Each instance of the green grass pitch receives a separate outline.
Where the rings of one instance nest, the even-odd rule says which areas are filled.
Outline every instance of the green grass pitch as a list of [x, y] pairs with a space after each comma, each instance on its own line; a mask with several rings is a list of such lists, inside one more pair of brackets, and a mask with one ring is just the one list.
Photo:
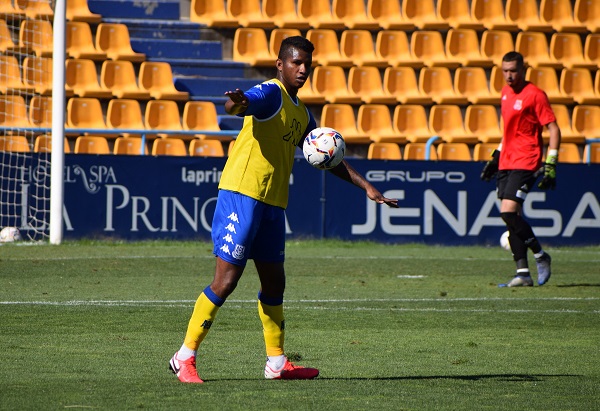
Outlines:
[[198, 361], [199, 374], [207, 383], [200, 385], [181, 384], [167, 369], [168, 360], [180, 345], [196, 296], [212, 279], [214, 260], [209, 243], [179, 242], [116, 243], [100, 242], [68, 242], [62, 245], [0, 245], [0, 410], [128, 409], [181, 410], [592, 410], [600, 408], [600, 247], [552, 248], [553, 277], [544, 287], [505, 289], [496, 285], [511, 278], [514, 268], [510, 254], [499, 247], [444, 247], [325, 241], [290, 241], [287, 248], [286, 353], [300, 364], [320, 368], [321, 375], [313, 381], [267, 381], [262, 377], [265, 355], [256, 301], [258, 283], [254, 265], [250, 263], [236, 291], [224, 305], [200, 351]]

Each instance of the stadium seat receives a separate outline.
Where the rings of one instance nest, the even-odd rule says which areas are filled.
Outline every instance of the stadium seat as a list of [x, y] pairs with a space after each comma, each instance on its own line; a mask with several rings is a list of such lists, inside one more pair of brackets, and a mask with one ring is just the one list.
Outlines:
[[306, 33], [306, 38], [314, 44], [315, 48], [313, 55], [313, 65], [321, 65], [325, 66], [332, 65], [338, 65], [344, 67], [351, 67], [354, 63], [349, 59], [342, 56], [339, 42], [337, 34], [333, 29], [311, 29]]
[[330, 127], [340, 132], [347, 144], [361, 144], [370, 143], [371, 141], [368, 135], [363, 134], [358, 131], [356, 118], [353, 107], [349, 104], [325, 104], [322, 109], [320, 124], [321, 127]]
[[152, 155], [156, 156], [160, 155], [179, 156], [188, 156], [184, 141], [178, 138], [158, 138], [154, 140], [152, 147]]
[[69, 99], [67, 103], [66, 124], [66, 128], [77, 129], [93, 129], [99, 131], [76, 131], [77, 134], [94, 135], [106, 135], [100, 131], [107, 128], [104, 118], [101, 103], [97, 98], [84, 98], [74, 97]]
[[558, 77], [554, 68], [546, 67], [529, 67], [526, 72], [526, 79], [545, 91], [551, 103], [564, 104], [573, 104], [573, 97], [569, 94], [561, 90]]
[[412, 31], [415, 27], [413, 23], [402, 15], [401, 0], [367, 0], [367, 15], [372, 19], [378, 22], [381, 29], [386, 30], [395, 30]]
[[[107, 127], [114, 129], [142, 130], [146, 128], [143, 121], [141, 106], [138, 100], [130, 99], [111, 99], [108, 104], [106, 118]], [[142, 134], [129, 132], [123, 132], [119, 134], [124, 137], [140, 137]]]
[[52, 23], [47, 20], [32, 20], [28, 19], [21, 22], [19, 32], [19, 40], [18, 45], [7, 49], [7, 52], [11, 54], [32, 54], [38, 57], [52, 57], [53, 51], [53, 32]]
[[[561, 143], [570, 143], [581, 144], [585, 142], [585, 138], [574, 130], [571, 124], [571, 116], [569, 112], [569, 108], [563, 104], [551, 104], [554, 113], [561, 133]], [[544, 142], [547, 144], [549, 140], [549, 132], [545, 126], [542, 135]]]
[[596, 105], [577, 105], [573, 108], [572, 119], [572, 126], [575, 132], [583, 136], [587, 140], [600, 138], [600, 106]]
[[86, 59], [66, 59], [65, 81], [66, 89], [72, 91], [75, 96], [81, 97], [112, 98], [112, 91], [109, 89], [100, 85], [98, 79], [98, 75], [95, 64], [92, 60]]
[[66, 52], [68, 57], [80, 59], [90, 59], [96, 61], [103, 61], [107, 59], [107, 56], [105, 52], [97, 50], [94, 42], [90, 25], [86, 22], [76, 22], [70, 21], [66, 23]]
[[237, 19], [230, 16], [228, 14], [223, 0], [191, 0], [190, 15], [190, 21], [197, 23], [203, 24], [209, 27], [221, 28], [238, 27], [239, 25]]
[[489, 88], [488, 82], [484, 68], [480, 67], [461, 67], [456, 69], [454, 75], [454, 88], [458, 94], [467, 98], [471, 104], [500, 104], [500, 100], [498, 96], [492, 93]]
[[541, 32], [528, 32], [522, 31], [517, 34], [515, 45], [515, 50], [523, 55], [526, 63], [530, 66], [535, 67], [544, 67], [561, 68], [563, 63], [552, 58], [549, 52], [549, 45], [546, 34]]
[[589, 143], [584, 146], [583, 157], [583, 162], [587, 163], [600, 164], [600, 143]]
[[29, 143], [25, 136], [17, 135], [13, 135], [9, 136], [7, 135], [5, 136], [0, 136], [0, 152], [8, 152], [27, 153], [31, 151]]
[[419, 76], [419, 89], [426, 95], [432, 98], [435, 103], [440, 104], [456, 104], [465, 105], [469, 103], [467, 97], [461, 96], [454, 88], [450, 70], [446, 67], [427, 67], [422, 69]]
[[342, 32], [340, 42], [340, 50], [342, 57], [350, 60], [357, 66], [367, 66], [386, 67], [389, 65], [388, 61], [375, 53], [375, 47], [373, 38], [370, 31], [361, 29], [349, 29]]
[[591, 75], [590, 70], [579, 68], [574, 68], [572, 69], [563, 69], [560, 78], [560, 89], [563, 94], [572, 96], [575, 102], [579, 104], [600, 104], [600, 96], [594, 89], [594, 82]]
[[586, 61], [584, 57], [582, 42], [580, 34], [572, 33], [554, 33], [551, 38], [550, 45], [550, 54], [551, 58], [562, 63], [563, 66], [567, 68], [573, 68], [598, 69], [596, 62]]
[[481, 161], [488, 162], [492, 157], [492, 152], [498, 148], [498, 143], [477, 143], [473, 148], [473, 161]]
[[489, 85], [491, 94], [500, 98], [501, 96], [501, 91], [505, 84], [506, 84], [502, 73], [501, 66], [493, 66], [490, 72]]
[[[52, 150], [52, 136], [49, 134], [42, 134], [37, 136], [36, 136], [34, 144], [34, 152], [39, 153], [50, 153]], [[63, 149], [64, 153], [69, 153], [71, 152], [68, 140], [64, 137]]]
[[0, 126], [4, 127], [17, 129], [29, 127], [31, 126], [28, 118], [26, 101], [22, 95], [4, 95], [0, 97]]
[[502, 132], [501, 124], [496, 106], [489, 104], [473, 104], [468, 106], [465, 112], [465, 128], [468, 134], [476, 136], [479, 142], [486, 143], [495, 143], [496, 145], [501, 141], [503, 133]]
[[46, 128], [52, 128], [52, 96], [42, 96], [36, 95], [31, 98], [29, 103], [28, 112], [28, 116], [29, 122], [33, 127]]
[[539, 0], [506, 0], [505, 12], [508, 19], [516, 22], [519, 28], [523, 31], [548, 32], [552, 32], [553, 28], [551, 24], [541, 19], [539, 11]]
[[232, 152], [235, 145], [235, 141], [237, 140], [232, 140], [231, 142], [230, 140], [227, 150], [227, 155], [230, 156]]
[[344, 22], [345, 26], [350, 29], [379, 30], [379, 22], [366, 13], [365, 0], [332, 0], [332, 14], [335, 18]]
[[[5, 19], [0, 19], [0, 52], [5, 52], [9, 49], [14, 49], [16, 46], [15, 42], [13, 41], [11, 31]], [[1, 11], [0, 14], [1, 16]]]
[[252, 28], [242, 27], [235, 30], [233, 45], [233, 57], [234, 61], [244, 62], [253, 66], [274, 66], [276, 58], [270, 52], [269, 45], [265, 31], [261, 28]]
[[375, 54], [381, 59], [386, 61], [391, 66], [405, 66], [417, 68], [420, 68], [424, 66], [423, 62], [418, 58], [412, 55], [410, 46], [407, 35], [404, 31], [398, 30], [381, 30], [377, 32], [375, 47]]
[[330, 0], [297, 0], [297, 11], [301, 19], [308, 21], [313, 29], [328, 29], [341, 30], [345, 29], [345, 23], [335, 17], [332, 12]]
[[368, 148], [367, 159], [371, 160], [375, 159], [384, 160], [401, 160], [402, 158], [401, 150], [399, 145], [395, 143], [384, 143], [372, 142]]
[[189, 149], [190, 156], [209, 157], [222, 157], [225, 155], [223, 147], [221, 141], [217, 140], [199, 139], [195, 139], [190, 142]]
[[396, 96], [392, 94], [386, 89], [383, 88], [382, 80], [379, 69], [377, 67], [367, 66], [357, 66], [350, 68], [348, 76], [348, 87], [352, 94], [359, 96], [363, 103], [396, 104]]
[[76, 154], [99, 154], [97, 155], [111, 154], [108, 143], [108, 141], [105, 137], [99, 136], [80, 136], [76, 138], [74, 152]]
[[[150, 100], [146, 106], [144, 116], [144, 125], [147, 130], [157, 130], [170, 131], [168, 132], [157, 133], [159, 137], [170, 137], [177, 135], [176, 131], [183, 130], [180, 117], [180, 114], [177, 102], [170, 100]], [[188, 138], [193, 138], [193, 136], [185, 136]]]
[[450, 24], [436, 14], [436, 9], [434, 4], [434, 0], [402, 0], [402, 14], [405, 18], [410, 20], [419, 30], [445, 30], [450, 28]]
[[275, 24], [273, 20], [264, 15], [261, 8], [260, 0], [227, 0], [227, 11], [228, 15], [237, 20], [242, 27], [275, 28]]
[[132, 49], [129, 32], [127, 25], [119, 23], [102, 23], [97, 26], [95, 42], [96, 49], [106, 53], [108, 58], [114, 60], [125, 60], [133, 62], [143, 62], [146, 58], [146, 54], [136, 52]]
[[0, 2], [0, 19], [8, 21], [20, 21], [26, 18], [25, 12], [17, 1], [14, 4], [12, 0], [4, 0]]
[[105, 60], [102, 65], [100, 78], [102, 86], [111, 90], [114, 97], [119, 98], [129, 98], [145, 100], [150, 99], [150, 92], [139, 87], [133, 65], [132, 61]]
[[408, 142], [413, 143], [426, 143], [433, 135], [429, 128], [427, 116], [425, 109], [422, 105], [416, 104], [402, 104], [394, 106], [393, 121], [392, 125], [395, 131], [400, 135], [405, 137]]
[[446, 55], [450, 60], [457, 61], [464, 67], [482, 67], [487, 68], [493, 66], [493, 61], [482, 54], [477, 32], [472, 29], [451, 29], [447, 32], [445, 47]]
[[25, 83], [22, 77], [21, 70], [18, 60], [15, 56], [4, 55], [0, 55], [0, 94], [27, 93], [32, 93], [35, 89], [34, 87]]
[[517, 24], [507, 18], [505, 7], [504, 0], [471, 0], [471, 14], [474, 19], [483, 23], [485, 28], [489, 30], [504, 30], [506, 31], [515, 32], [519, 30]]
[[500, 66], [504, 55], [506, 54], [507, 50], [514, 50], [514, 43], [511, 32], [504, 30], [487, 30], [483, 32], [481, 40], [481, 53], [483, 57], [491, 60], [494, 65]]
[[597, 68], [600, 68], [600, 34], [588, 34], [585, 39], [584, 50], [584, 60], [587, 62], [596, 64]]
[[485, 28], [482, 22], [478, 21], [472, 17], [469, 3], [469, 0], [437, 0], [437, 15], [445, 21], [449, 23], [451, 28], [458, 29], [471, 29], [481, 31]]
[[88, 4], [88, 0], [67, 0], [66, 3], [66, 17], [68, 21], [76, 21], [92, 23], [96, 24], [101, 22], [102, 16], [99, 14], [91, 12]]
[[141, 63], [139, 74], [139, 83], [141, 89], [149, 91], [152, 98], [160, 100], [161, 99], [167, 100], [186, 101], [189, 99], [189, 93], [185, 91], [180, 91], [175, 88], [172, 70], [170, 64], [166, 62], [150, 62], [146, 61]]
[[314, 69], [312, 77], [312, 86], [314, 91], [319, 95], [324, 96], [328, 103], [336, 103], [361, 104], [361, 96], [354, 94], [348, 87], [348, 82], [343, 68], [339, 66], [319, 66]]
[[593, 33], [600, 33], [600, 2], [592, 0], [575, 0], [574, 11], [574, 19], [577, 24], [582, 24], [586, 26], [587, 30]]
[[315, 104], [320, 105], [325, 104], [326, 101], [324, 96], [319, 94], [313, 89], [312, 84], [310, 76], [306, 81], [302, 88], [299, 89], [297, 96], [306, 104]]
[[443, 142], [437, 145], [437, 156], [438, 160], [463, 161], [471, 161], [472, 159], [469, 146], [465, 143], [445, 143]]
[[439, 31], [427, 30], [422, 30], [413, 32], [411, 39], [411, 53], [414, 57], [423, 61], [424, 65], [428, 67], [442, 67], [455, 68], [460, 66], [460, 62], [456, 59], [453, 59], [446, 54], [445, 47], [442, 35]]
[[567, 143], [561, 142], [558, 153], [558, 156], [560, 163], [581, 163], [582, 159], [579, 147], [576, 143]]
[[[426, 143], [407, 143], [404, 147], [404, 160], [426, 160]], [[431, 145], [430, 147], [429, 160], [437, 160], [437, 154], [435, 146]]]
[[554, 30], [559, 33], [583, 33], [587, 31], [585, 24], [578, 22], [574, 19], [573, 8], [571, 0], [541, 0], [540, 9], [540, 16], [541, 20], [551, 25]]
[[22, 3], [24, 6], [24, 10], [26, 15], [28, 19], [39, 19], [49, 21], [51, 21], [54, 15], [51, 2], [50, 0], [28, 0]]
[[262, 0], [262, 13], [264, 17], [272, 21], [276, 27], [283, 28], [306, 29], [311, 28], [308, 20], [304, 19], [297, 13], [295, 0]]
[[417, 77], [414, 69], [410, 67], [387, 67], [384, 73], [383, 84], [384, 90], [395, 97], [397, 101], [402, 104], [419, 104], [428, 105], [433, 103], [433, 99], [429, 96], [422, 92], [418, 85]]
[[478, 137], [470, 133], [466, 130], [459, 105], [447, 104], [433, 105], [429, 114], [429, 128], [432, 134], [440, 137], [443, 143], [459, 143], [476, 144], [478, 142]]
[[137, 137], [119, 137], [115, 140], [113, 150], [113, 154], [118, 155], [137, 155], [148, 154], [148, 149], [144, 142], [141, 138]]
[[[218, 119], [217, 111], [214, 103], [209, 101], [189, 101], [184, 105], [182, 120], [182, 125], [184, 130], [213, 131], [221, 131]], [[232, 136], [213, 135], [200, 133], [194, 136], [200, 138], [214, 140], [228, 141], [232, 140]]]
[[358, 132], [369, 136], [371, 141], [380, 143], [384, 142], [389, 143], [406, 143], [406, 137], [398, 133], [393, 129], [390, 109], [385, 104], [363, 104], [358, 108], [357, 123]]
[[281, 43], [285, 38], [295, 36], [302, 36], [300, 30], [296, 28], [276, 28], [271, 31], [269, 38], [269, 42], [268, 46], [271, 59], [271, 64], [274, 64], [278, 56]]

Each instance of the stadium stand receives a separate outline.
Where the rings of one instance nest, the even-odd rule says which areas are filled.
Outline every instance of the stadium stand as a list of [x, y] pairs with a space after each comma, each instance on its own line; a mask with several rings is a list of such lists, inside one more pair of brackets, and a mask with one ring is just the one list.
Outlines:
[[227, 0], [227, 9], [228, 15], [237, 20], [240, 25], [244, 27], [274, 28], [275, 24], [273, 20], [267, 16], [263, 15], [260, 0]]
[[442, 19], [448, 22], [451, 28], [456, 29], [469, 29], [481, 31], [484, 30], [484, 26], [483, 22], [476, 20], [471, 14], [469, 2], [468, 0], [437, 0], [437, 5], [436, 14]]
[[332, 0], [332, 15], [337, 19], [343, 21], [346, 28], [351, 29], [377, 30], [379, 27], [379, 22], [366, 12], [365, 0]]
[[24, 93], [31, 92], [35, 90], [33, 86], [25, 84], [25, 83], [22, 77], [20, 65], [16, 56], [0, 55], [0, 94]]
[[349, 67], [353, 65], [353, 61], [341, 54], [340, 43], [336, 31], [332, 29], [310, 29], [306, 34], [306, 38], [314, 44], [315, 48], [313, 55], [313, 65], [321, 65], [325, 66], [330, 65], [335, 65], [345, 67]]
[[[109, 101], [107, 110], [106, 121], [107, 126], [114, 129], [120, 129], [141, 130], [145, 129], [141, 107], [141, 106], [138, 100], [130, 99], [120, 99], [114, 98]], [[140, 137], [139, 135], [125, 132], [119, 134], [124, 137]]]
[[[404, 147], [404, 160], [426, 160], [426, 143], [407, 143]], [[431, 145], [430, 150], [429, 156], [429, 160], [437, 160], [437, 154], [435, 146]]]
[[107, 154], [112, 154], [109, 148], [108, 141], [105, 137], [99, 136], [78, 136], [75, 142], [74, 154], [96, 154], [100, 155]]
[[476, 144], [478, 141], [478, 137], [471, 134], [466, 130], [460, 108], [459, 106], [450, 104], [440, 104], [432, 106], [429, 116], [429, 128], [433, 135], [437, 135], [446, 143], [459, 143]]
[[108, 58], [105, 52], [97, 50], [93, 38], [92, 31], [88, 22], [68, 21], [66, 25], [66, 52], [68, 57], [79, 59], [90, 59], [96, 61], [103, 61]]
[[112, 93], [111, 89], [101, 85], [98, 80], [98, 74], [95, 63], [91, 60], [87, 59], [66, 59], [65, 84], [66, 90], [71, 91], [76, 97], [85, 97], [108, 98], [112, 97]]
[[369, 144], [367, 156], [367, 159], [395, 160], [402, 160], [402, 155], [401, 150], [399, 145], [395, 143], [379, 143], [375, 142], [370, 144]]
[[239, 25], [238, 20], [228, 14], [223, 0], [191, 0], [190, 17], [190, 21], [200, 23], [209, 27], [222, 28], [233, 27], [237, 28]]
[[424, 143], [432, 137], [433, 133], [430, 131], [428, 121], [426, 110], [422, 105], [401, 104], [395, 106], [393, 116], [393, 127], [399, 135], [404, 136], [409, 143]]
[[551, 24], [540, 17], [538, 0], [506, 0], [505, 10], [507, 18], [512, 21], [516, 22], [519, 28], [524, 31], [546, 32], [550, 32], [554, 29]]
[[296, 0], [262, 0], [262, 13], [265, 18], [272, 20], [276, 27], [281, 28], [306, 29], [310, 28], [310, 22], [299, 15], [296, 8]]
[[465, 143], [441, 143], [437, 145], [437, 156], [439, 160], [464, 161], [471, 161], [472, 159], [469, 146]]
[[0, 152], [30, 152], [31, 150], [28, 140], [25, 136], [17, 135], [10, 136], [0, 136]]
[[406, 142], [406, 137], [395, 131], [392, 125], [392, 120], [388, 106], [381, 104], [363, 104], [358, 108], [357, 123], [358, 132], [367, 135], [368, 135], [373, 142], [381, 142], [400, 143], [402, 144]]
[[[34, 152], [39, 153], [50, 153], [52, 150], [52, 139], [51, 135], [47, 134], [42, 134], [35, 137], [34, 148]], [[66, 154], [71, 152], [68, 140], [65, 137], [64, 142], [63, 149]]]
[[313, 29], [327, 29], [342, 30], [346, 27], [343, 21], [339, 20], [332, 12], [330, 0], [297, 0], [297, 11], [301, 19], [308, 21]]
[[184, 141], [178, 138], [158, 138], [153, 141], [152, 148], [152, 155], [184, 156], [188, 155]]
[[359, 95], [363, 103], [369, 104], [373, 103], [384, 104], [396, 104], [396, 96], [387, 89], [384, 89], [380, 72], [378, 68], [369, 66], [356, 66], [351, 68], [350, 68], [348, 76], [348, 87], [352, 94]]
[[18, 129], [19, 128], [25, 128], [30, 126], [30, 125], [27, 113], [27, 107], [25, 99], [22, 95], [4, 95], [0, 97], [0, 126]]
[[222, 157], [225, 155], [223, 147], [221, 141], [217, 140], [195, 139], [190, 142], [189, 148], [189, 152], [190, 156], [203, 157]]
[[340, 52], [343, 58], [346, 58], [352, 61], [356, 66], [367, 66], [386, 67], [389, 65], [386, 59], [383, 58], [375, 52], [375, 47], [372, 35], [370, 31], [362, 29], [349, 29], [342, 32], [340, 42]]
[[144, 142], [141, 138], [135, 137], [119, 137], [114, 141], [113, 153], [116, 155], [137, 155], [148, 154], [148, 149]]
[[386, 91], [395, 96], [398, 103], [405, 104], [420, 104], [429, 105], [433, 103], [433, 99], [422, 91], [419, 87], [416, 73], [414, 69], [410, 67], [387, 67], [384, 73], [383, 87]]
[[381, 30], [377, 32], [375, 47], [375, 52], [378, 57], [387, 61], [388, 65], [393, 67], [404, 66], [419, 68], [423, 67], [424, 63], [418, 58], [412, 55], [410, 46], [407, 34], [403, 31], [399, 30]]
[[485, 28], [489, 30], [504, 30], [512, 32], [515, 32], [519, 30], [518, 26], [515, 22], [508, 19], [505, 10], [504, 0], [471, 0], [471, 14], [476, 21], [482, 22]]
[[325, 104], [322, 109], [320, 124], [323, 127], [330, 127], [335, 129], [343, 135], [347, 144], [367, 144], [371, 142], [370, 137], [367, 135], [360, 132], [357, 127], [356, 117], [352, 106], [348, 104]]
[[101, 22], [102, 16], [99, 14], [91, 12], [87, 0], [68, 0], [66, 3], [66, 16], [67, 20], [72, 22], [76, 21], [81, 22], [93, 23], [96, 24]]
[[381, 29], [386, 30], [395, 30], [412, 31], [415, 27], [411, 20], [407, 19], [402, 13], [402, 9], [400, 0], [367, 0], [367, 15], [372, 19], [378, 22]]
[[450, 28], [450, 24], [437, 14], [434, 2], [434, 0], [402, 0], [402, 15], [413, 22], [415, 26], [422, 30], [446, 30]]

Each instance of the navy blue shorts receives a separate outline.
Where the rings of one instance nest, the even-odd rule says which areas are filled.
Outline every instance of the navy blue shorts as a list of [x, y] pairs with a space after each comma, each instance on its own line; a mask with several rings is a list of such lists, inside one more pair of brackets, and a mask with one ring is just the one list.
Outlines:
[[224, 190], [220, 190], [218, 196], [212, 227], [213, 253], [227, 262], [238, 265], [245, 266], [248, 259], [263, 262], [283, 262], [285, 258], [285, 210], [280, 207], [269, 205], [239, 193]]

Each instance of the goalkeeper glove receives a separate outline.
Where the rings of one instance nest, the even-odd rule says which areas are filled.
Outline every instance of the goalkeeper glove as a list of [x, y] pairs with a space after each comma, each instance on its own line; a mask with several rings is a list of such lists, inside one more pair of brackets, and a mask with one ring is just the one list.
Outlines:
[[543, 167], [544, 171], [544, 174], [541, 181], [539, 182], [538, 187], [543, 190], [551, 189], [555, 189], [556, 185], [556, 168], [558, 156], [557, 150], [549, 150], [545, 163]]
[[480, 178], [485, 181], [488, 182], [494, 177], [498, 171], [500, 152], [501, 151], [497, 149], [492, 152], [492, 157], [485, 165], [481, 173]]

